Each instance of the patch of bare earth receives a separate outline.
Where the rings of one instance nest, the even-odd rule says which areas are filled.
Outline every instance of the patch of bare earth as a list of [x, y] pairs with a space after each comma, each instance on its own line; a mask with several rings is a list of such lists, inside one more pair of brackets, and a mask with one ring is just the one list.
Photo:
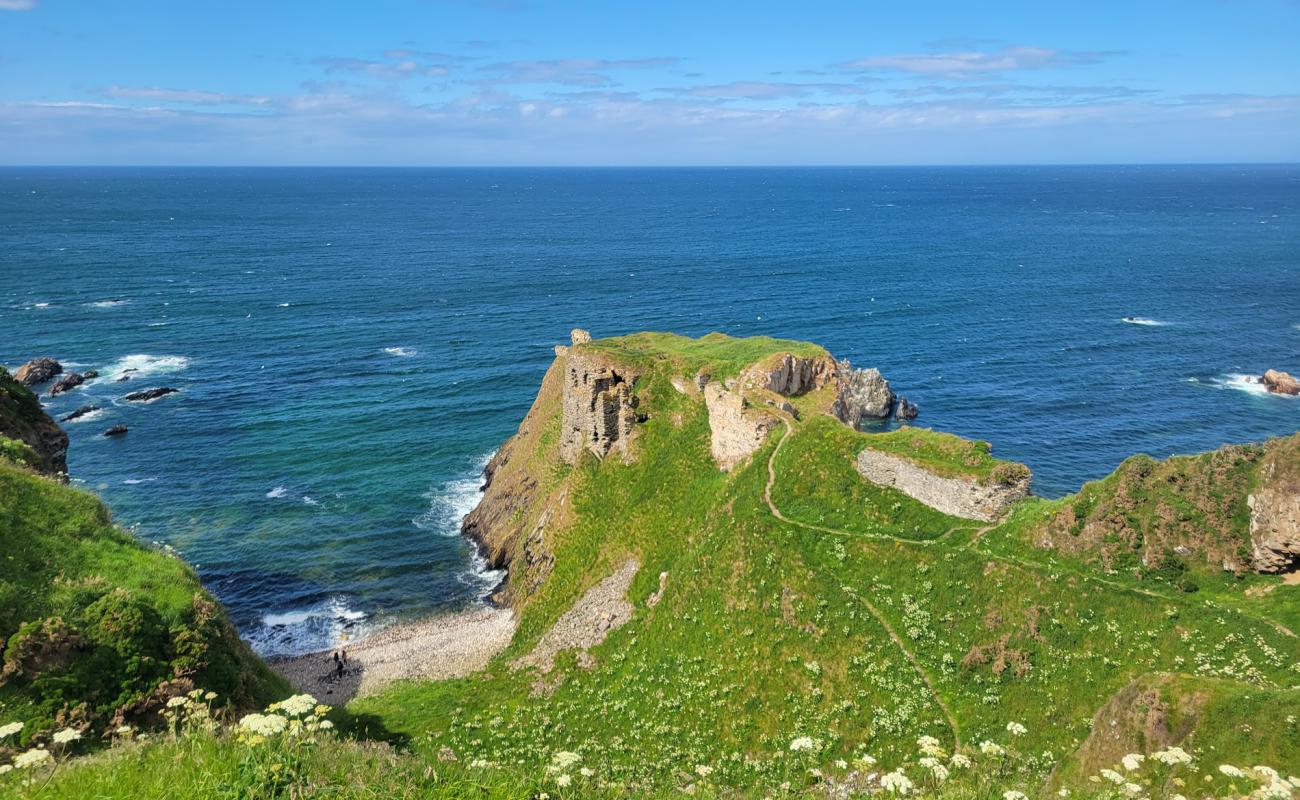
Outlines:
[[546, 674], [554, 667], [554, 660], [561, 651], [575, 649], [583, 652], [603, 642], [610, 632], [631, 620], [634, 608], [626, 598], [627, 591], [640, 566], [636, 559], [629, 559], [621, 568], [590, 589], [544, 634], [530, 653], [512, 662], [514, 668], [536, 667]]

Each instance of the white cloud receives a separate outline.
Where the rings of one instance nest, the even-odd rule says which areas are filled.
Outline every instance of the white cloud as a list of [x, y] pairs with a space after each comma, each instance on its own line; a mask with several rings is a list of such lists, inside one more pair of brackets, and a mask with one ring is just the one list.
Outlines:
[[114, 85], [103, 91], [107, 96], [117, 98], [147, 100], [158, 102], [200, 105], [231, 105], [264, 106], [271, 102], [270, 97], [262, 96], [236, 95], [210, 91], [189, 89], [175, 89], [156, 87], [130, 87]]
[[932, 76], [944, 76], [952, 78], [963, 78], [1015, 71], [1097, 63], [1115, 53], [1064, 51], [1042, 47], [1008, 46], [991, 52], [975, 51], [873, 56], [840, 64], [842, 68], [875, 71], [893, 71]]
[[551, 83], [592, 87], [609, 86], [614, 82], [607, 72], [629, 69], [648, 69], [671, 66], [678, 63], [679, 59], [666, 57], [650, 58], [613, 60], [576, 58], [501, 62], [483, 66], [478, 69], [488, 75], [487, 82], [506, 83]]

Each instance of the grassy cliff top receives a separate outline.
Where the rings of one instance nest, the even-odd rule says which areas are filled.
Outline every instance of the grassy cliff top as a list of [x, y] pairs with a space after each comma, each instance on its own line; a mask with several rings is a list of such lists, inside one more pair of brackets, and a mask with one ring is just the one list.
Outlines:
[[746, 367], [776, 354], [788, 352], [797, 356], [813, 357], [829, 355], [825, 349], [812, 343], [763, 337], [735, 338], [715, 332], [696, 339], [671, 333], [645, 332], [601, 339], [577, 346], [582, 350], [604, 354], [620, 361], [645, 368], [664, 368], [690, 376], [701, 371], [709, 373], [714, 379], [721, 380], [735, 376]]

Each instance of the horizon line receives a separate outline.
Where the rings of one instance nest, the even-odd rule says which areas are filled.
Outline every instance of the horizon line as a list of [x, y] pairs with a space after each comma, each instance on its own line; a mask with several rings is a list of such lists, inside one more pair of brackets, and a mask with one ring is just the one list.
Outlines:
[[205, 163], [149, 164], [0, 164], [0, 169], [513, 169], [817, 169], [997, 168], [1018, 167], [1175, 167], [1179, 166], [1220, 167], [1300, 166], [1300, 161], [1107, 161], [1103, 162], [997, 162], [981, 163], [959, 162], [926, 162], [891, 164], [851, 163], [799, 164], [795, 163], [751, 164], [529, 164], [214, 164]]

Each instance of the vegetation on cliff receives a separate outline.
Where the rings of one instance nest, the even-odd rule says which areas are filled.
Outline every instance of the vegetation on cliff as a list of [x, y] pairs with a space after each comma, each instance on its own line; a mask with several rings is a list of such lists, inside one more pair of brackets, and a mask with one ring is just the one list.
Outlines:
[[[879, 433], [856, 432], [829, 415], [836, 394], [828, 384], [791, 398], [736, 385], [747, 406], [775, 419], [758, 448], [723, 472], [711, 453], [710, 421], [700, 382], [723, 382], [779, 354], [825, 358], [818, 346], [776, 340], [641, 334], [562, 348], [518, 434], [492, 460], [485, 499], [466, 524], [495, 562], [511, 566], [507, 597], [520, 622], [514, 640], [481, 674], [449, 682], [404, 682], [351, 705], [358, 731], [401, 740], [404, 753], [330, 740], [306, 757], [292, 796], [426, 797], [839, 796], [859, 791], [1015, 800], [1067, 790], [1077, 797], [1291, 795], [1288, 770], [1300, 763], [1300, 649], [1293, 631], [1300, 589], [1275, 577], [1203, 575], [1201, 590], [1107, 562], [1103, 548], [1045, 549], [1042, 537], [1069, 507], [1079, 520], [1106, 506], [1113, 535], [1164, 541], [1148, 525], [1176, 506], [1225, 537], [1241, 535], [1240, 511], [1279, 444], [1262, 445], [1254, 466], [1224, 466], [1212, 482], [1169, 480], [1185, 468], [1154, 462], [1135, 479], [1119, 474], [1063, 500], [1023, 499], [1004, 520], [986, 524], [944, 515], [896, 489], [867, 482], [853, 465], [862, 448], [875, 448], [977, 483], [1022, 480], [1024, 467], [995, 459], [986, 445], [915, 428]], [[108, 798], [129, 796], [116, 786], [198, 782], [236, 770], [249, 745], [211, 732], [159, 747], [133, 747], [53, 782], [43, 796], [64, 797], [81, 784]], [[574, 354], [632, 376], [638, 419], [623, 452], [602, 459], [580, 448], [572, 465], [559, 456], [565, 360]], [[619, 606], [601, 617], [600, 643], [552, 656], [549, 633], [631, 563], [636, 571]], [[1205, 513], [1199, 486], [1213, 497], [1218, 516]]]
[[152, 721], [169, 698], [197, 687], [218, 693], [219, 703], [239, 707], [260, 703], [286, 689], [240, 640], [217, 603], [201, 587], [194, 573], [176, 556], [142, 547], [132, 536], [114, 526], [106, 509], [95, 496], [38, 475], [22, 466], [0, 461], [0, 724], [22, 720], [22, 732], [0, 743], [0, 751], [48, 741], [53, 728], [73, 728], [91, 740], [114, 726]]

